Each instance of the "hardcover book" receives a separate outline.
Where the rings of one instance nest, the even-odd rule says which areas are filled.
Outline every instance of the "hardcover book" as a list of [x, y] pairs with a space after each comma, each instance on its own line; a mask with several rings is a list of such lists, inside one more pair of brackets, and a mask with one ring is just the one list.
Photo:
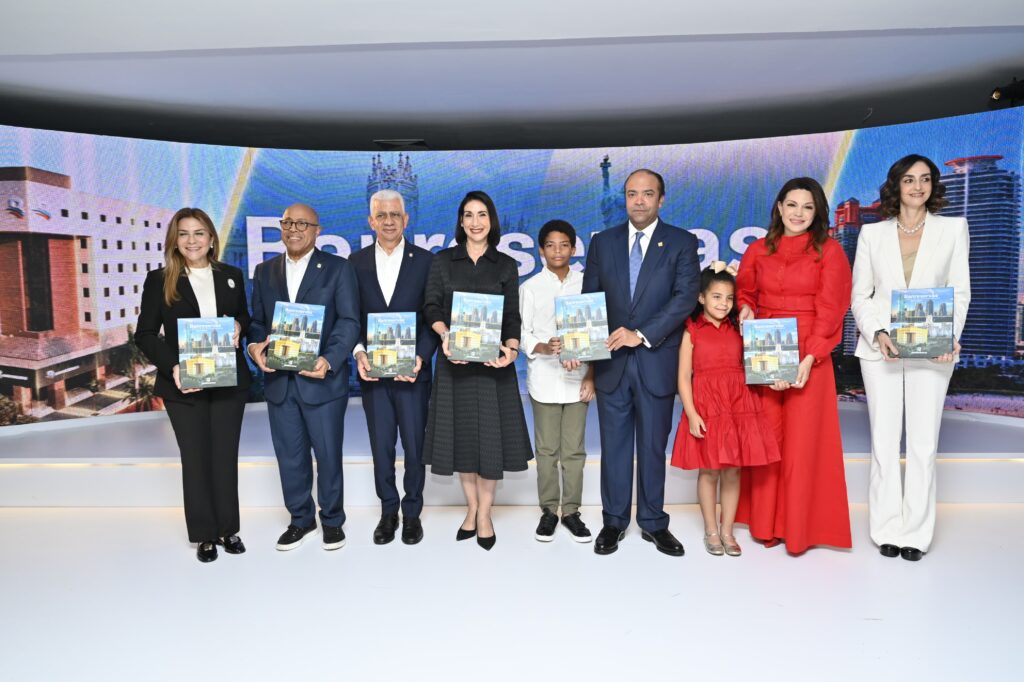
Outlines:
[[267, 366], [276, 370], [307, 371], [314, 369], [319, 352], [325, 310], [323, 305], [293, 303], [278, 301], [275, 305], [267, 354]]
[[898, 350], [900, 358], [935, 358], [953, 352], [953, 331], [954, 291], [952, 287], [942, 288], [892, 290], [890, 338]]
[[771, 384], [778, 381], [796, 382], [799, 363], [798, 331], [796, 318], [777, 318], [773, 319], [752, 319], [743, 322], [743, 360], [746, 380], [746, 384]]
[[453, 291], [451, 323], [449, 331], [449, 348], [451, 359], [474, 362], [486, 362], [497, 359], [500, 353], [500, 348], [504, 297], [500, 295], [470, 293]]
[[179, 381], [182, 389], [225, 387], [237, 386], [236, 355], [233, 339], [235, 327], [235, 319], [228, 317], [217, 318], [178, 318], [178, 334]]
[[605, 344], [609, 335], [605, 294], [601, 292], [555, 297], [555, 315], [556, 327], [562, 342], [561, 360], [571, 360], [592, 361], [609, 359], [611, 355]]
[[415, 365], [416, 337], [416, 312], [395, 312], [393, 313], [368, 313], [367, 318], [367, 354], [371, 364], [370, 377], [391, 378], [397, 376], [413, 376]]

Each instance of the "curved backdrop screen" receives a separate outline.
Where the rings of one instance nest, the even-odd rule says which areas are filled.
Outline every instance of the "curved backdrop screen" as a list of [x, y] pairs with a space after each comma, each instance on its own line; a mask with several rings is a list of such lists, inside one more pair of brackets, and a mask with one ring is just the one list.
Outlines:
[[[947, 408], [1024, 416], [1022, 317], [1021, 187], [1024, 108], [867, 130], [690, 145], [559, 150], [368, 153], [234, 148], [95, 136], [0, 126], [0, 424], [112, 414], [161, 407], [151, 395], [152, 370], [130, 342], [146, 272], [162, 265], [166, 223], [177, 208], [198, 205], [220, 226], [224, 259], [250, 275], [256, 264], [283, 251], [277, 222], [285, 206], [299, 201], [313, 205], [322, 217], [321, 248], [344, 256], [372, 242], [367, 220], [369, 195], [387, 187], [403, 193], [411, 219], [407, 234], [416, 244], [435, 251], [452, 243], [458, 203], [467, 190], [484, 189], [495, 199], [502, 225], [501, 249], [516, 259], [523, 279], [542, 268], [535, 239], [541, 224], [556, 217], [570, 221], [580, 236], [573, 268], [582, 268], [591, 234], [626, 220], [621, 188], [628, 171], [641, 165], [661, 172], [667, 181], [664, 220], [693, 232], [700, 239], [702, 264], [718, 259], [737, 263], [749, 243], [763, 235], [775, 194], [785, 179], [802, 174], [820, 179], [829, 197], [835, 234], [852, 259], [860, 225], [878, 220], [878, 189], [891, 162], [910, 152], [926, 154], [940, 165], [952, 202], [942, 213], [969, 217], [973, 298], [962, 342], [964, 353], [947, 401]], [[837, 371], [842, 399], [862, 400], [852, 320], [848, 315]], [[258, 380], [252, 399], [261, 399]]]

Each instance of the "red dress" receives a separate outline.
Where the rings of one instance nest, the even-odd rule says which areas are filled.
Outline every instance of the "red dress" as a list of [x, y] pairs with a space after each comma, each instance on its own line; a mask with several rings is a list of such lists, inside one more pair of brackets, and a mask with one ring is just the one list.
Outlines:
[[759, 398], [745, 383], [742, 361], [742, 338], [732, 324], [724, 321], [718, 328], [702, 314], [696, 321], [688, 320], [686, 327], [693, 345], [693, 364], [692, 387], [694, 406], [706, 425], [704, 438], [696, 438], [689, 431], [689, 424], [684, 412], [678, 425], [670, 464], [683, 469], [717, 469], [742, 466], [757, 466], [779, 461], [780, 456], [775, 436], [763, 415]]
[[776, 433], [782, 457], [781, 462], [743, 470], [736, 521], [748, 524], [752, 537], [764, 540], [784, 538], [788, 552], [799, 553], [816, 544], [847, 548], [852, 547], [843, 453], [838, 415], [835, 380], [830, 353], [841, 340], [843, 317], [850, 304], [851, 270], [847, 257], [835, 239], [825, 241], [821, 257], [810, 243], [809, 233], [792, 237], [780, 237], [776, 251], [769, 256], [764, 238], [751, 243], [743, 257], [737, 278], [737, 306], [750, 305], [758, 318], [797, 317], [801, 358], [810, 353], [816, 358], [806, 386], [778, 392], [759, 386], [765, 414]]

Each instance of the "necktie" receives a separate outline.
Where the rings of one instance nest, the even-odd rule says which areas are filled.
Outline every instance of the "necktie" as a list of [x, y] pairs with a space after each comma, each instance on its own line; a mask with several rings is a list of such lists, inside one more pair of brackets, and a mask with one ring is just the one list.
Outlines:
[[641, 267], [643, 258], [643, 253], [640, 240], [644, 237], [644, 233], [638, 231], [632, 248], [630, 252], [629, 267], [629, 274], [630, 296], [632, 300]]

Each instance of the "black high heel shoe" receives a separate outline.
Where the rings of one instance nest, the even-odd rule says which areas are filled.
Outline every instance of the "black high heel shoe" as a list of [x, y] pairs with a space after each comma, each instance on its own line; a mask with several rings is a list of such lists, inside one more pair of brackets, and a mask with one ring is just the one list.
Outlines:
[[460, 527], [457, 532], [456, 537], [456, 541], [462, 541], [474, 537], [476, 534], [476, 529], [466, 530]]
[[[493, 521], [491, 522], [492, 528], [492, 535], [488, 537], [477, 535], [477, 544], [485, 550], [490, 551], [496, 543], [496, 534], [493, 529]], [[479, 527], [479, 522], [477, 524]]]

